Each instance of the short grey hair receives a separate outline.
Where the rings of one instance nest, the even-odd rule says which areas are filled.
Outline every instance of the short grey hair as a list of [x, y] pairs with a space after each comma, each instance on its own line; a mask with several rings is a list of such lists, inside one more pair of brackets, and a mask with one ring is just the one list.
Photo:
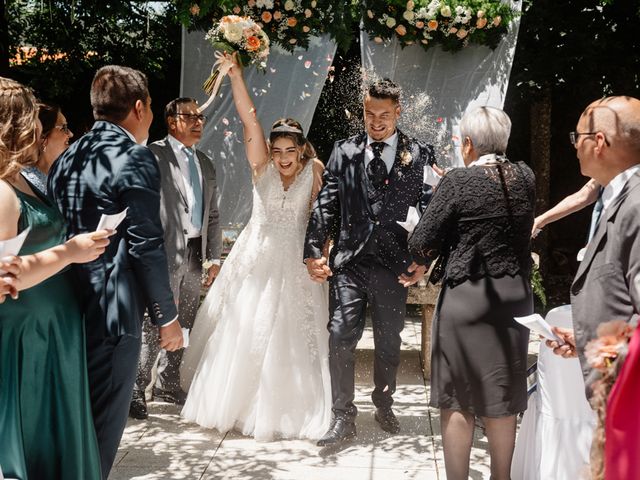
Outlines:
[[492, 107], [480, 107], [465, 113], [460, 123], [460, 131], [463, 139], [469, 136], [478, 155], [492, 154], [490, 153], [504, 154], [506, 151], [511, 129], [511, 121], [509, 117], [503, 110]]

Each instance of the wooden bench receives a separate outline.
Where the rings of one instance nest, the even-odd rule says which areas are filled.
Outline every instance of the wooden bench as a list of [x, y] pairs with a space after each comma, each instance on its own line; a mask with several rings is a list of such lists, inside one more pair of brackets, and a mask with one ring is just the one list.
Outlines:
[[409, 288], [407, 303], [412, 304], [422, 305], [421, 351], [420, 355], [424, 378], [427, 380], [430, 378], [430, 357], [431, 335], [431, 323], [440, 290], [440, 285], [433, 285], [424, 280]]

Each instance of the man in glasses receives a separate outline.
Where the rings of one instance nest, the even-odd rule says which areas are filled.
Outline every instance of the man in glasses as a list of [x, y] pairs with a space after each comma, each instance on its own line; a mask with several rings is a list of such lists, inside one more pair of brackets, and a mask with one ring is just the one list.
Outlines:
[[[196, 101], [192, 98], [181, 97], [170, 101], [165, 109], [165, 120], [168, 131], [167, 137], [148, 146], [157, 157], [161, 175], [161, 217], [174, 297], [178, 300], [179, 317], [182, 328], [192, 328], [199, 305], [201, 286], [210, 287], [220, 268], [221, 239], [217, 201], [216, 173], [212, 160], [195, 147], [201, 139], [206, 118], [199, 110]], [[151, 381], [151, 371], [160, 353], [157, 378], [153, 390], [154, 398], [182, 405], [186, 395], [180, 386], [179, 369], [183, 350], [172, 352], [159, 352], [154, 331], [146, 321], [143, 330], [143, 344], [130, 414], [133, 418], [142, 419], [148, 418], [144, 391]]]
[[591, 369], [585, 359], [584, 352], [586, 344], [597, 336], [597, 328], [602, 323], [614, 320], [630, 321], [640, 305], [640, 293], [634, 286], [634, 280], [640, 272], [640, 159], [640, 100], [630, 97], [610, 97], [591, 103], [581, 116], [575, 131], [569, 136], [576, 149], [582, 174], [591, 178], [605, 189], [602, 194], [603, 209], [593, 236], [589, 243], [571, 288], [571, 297], [574, 331], [563, 329], [555, 329], [564, 341], [563, 345], [550, 341], [546, 342], [559, 355], [580, 358], [587, 385], [594, 379], [589, 376]]

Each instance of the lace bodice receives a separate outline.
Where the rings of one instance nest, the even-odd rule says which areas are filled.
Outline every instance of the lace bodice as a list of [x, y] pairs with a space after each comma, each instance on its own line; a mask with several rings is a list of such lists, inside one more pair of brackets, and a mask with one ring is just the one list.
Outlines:
[[531, 266], [530, 237], [534, 218], [535, 196], [535, 177], [530, 168], [520, 161], [516, 164], [507, 162], [500, 165], [475, 166], [453, 170], [442, 179], [427, 209], [409, 240], [410, 249], [413, 253], [434, 259], [440, 255], [448, 256], [445, 273], [445, 281], [452, 286], [470, 279], [487, 276], [498, 277], [507, 274], [514, 275], [518, 273], [529, 275]]
[[273, 163], [269, 163], [264, 173], [256, 181], [253, 192], [253, 207], [251, 222], [262, 229], [266, 233], [299, 240], [304, 237], [310, 212], [310, 202], [313, 180], [313, 171], [312, 162], [309, 161], [288, 189], [284, 190], [280, 175]]

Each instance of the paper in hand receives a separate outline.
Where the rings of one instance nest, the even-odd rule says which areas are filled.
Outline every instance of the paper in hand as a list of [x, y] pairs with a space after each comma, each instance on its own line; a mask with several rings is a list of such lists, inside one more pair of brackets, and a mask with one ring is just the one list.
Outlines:
[[540, 314], [534, 314], [523, 317], [514, 317], [515, 321], [526, 327], [535, 333], [549, 340], [555, 341], [561, 344], [565, 342], [553, 332], [550, 325], [548, 323]]
[[187, 348], [189, 345], [189, 330], [190, 329], [182, 327], [184, 328], [181, 328], [183, 337], [183, 348]]
[[[15, 237], [0, 242], [0, 259], [6, 257], [18, 255], [18, 254], [21, 249], [23, 244], [29, 233], [31, 228], [29, 227]], [[7, 273], [0, 269], [0, 274]]]
[[103, 214], [100, 219], [96, 231], [105, 229], [110, 230], [115, 230], [118, 226], [126, 217], [128, 207], [121, 212], [116, 214], [107, 215]]
[[423, 179], [423, 183], [427, 184], [433, 187], [437, 186], [442, 177], [436, 173], [434, 169], [429, 165], [425, 165], [424, 170]]
[[415, 207], [411, 206], [408, 210], [405, 222], [399, 221], [396, 222], [404, 228], [407, 232], [412, 233], [418, 223], [420, 219], [420, 215]]

